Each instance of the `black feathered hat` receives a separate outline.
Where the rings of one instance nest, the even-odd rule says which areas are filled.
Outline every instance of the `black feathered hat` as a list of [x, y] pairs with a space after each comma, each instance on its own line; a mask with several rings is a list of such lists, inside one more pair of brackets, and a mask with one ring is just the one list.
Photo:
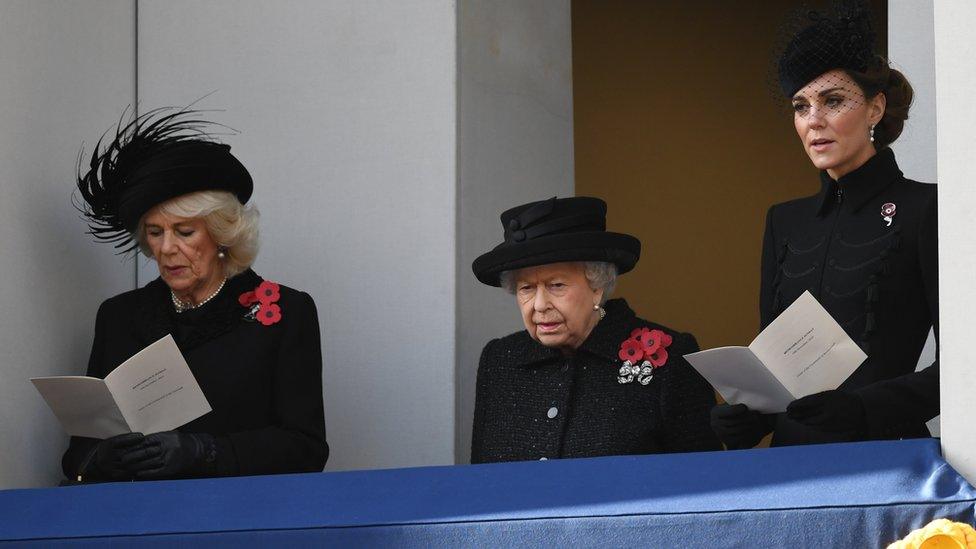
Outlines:
[[253, 190], [253, 182], [246, 168], [230, 152], [230, 146], [214, 142], [204, 129], [213, 124], [196, 118], [197, 111], [162, 108], [139, 116], [127, 124], [118, 123], [113, 140], [102, 148], [103, 137], [95, 146], [87, 171], [83, 175], [80, 164], [77, 185], [84, 203], [77, 206], [88, 220], [89, 232], [99, 241], [114, 243], [122, 254], [137, 248], [134, 233], [142, 216], [156, 205], [179, 196], [200, 190], [222, 190], [232, 192], [242, 204], [248, 202]]
[[603, 261], [615, 264], [619, 273], [630, 271], [639, 259], [641, 244], [634, 236], [606, 231], [606, 204], [601, 198], [579, 197], [559, 199], [554, 198], [530, 203], [506, 210], [500, 217], [504, 232], [504, 242], [477, 258], [471, 265], [475, 275], [483, 284], [500, 287], [500, 274], [504, 271], [567, 261]]
[[793, 23], [789, 25], [788, 37], [777, 62], [777, 68], [779, 84], [784, 95], [789, 98], [811, 81], [823, 74], [834, 69], [846, 69], [863, 72], [879, 59], [875, 52], [875, 36], [868, 7], [860, 0], [842, 0], [835, 3], [830, 11], [826, 13], [808, 10], [796, 15]]

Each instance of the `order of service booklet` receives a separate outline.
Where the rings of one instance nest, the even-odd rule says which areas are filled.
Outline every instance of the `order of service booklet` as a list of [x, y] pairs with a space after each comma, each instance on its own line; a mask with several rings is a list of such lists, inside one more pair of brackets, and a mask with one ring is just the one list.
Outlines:
[[211, 407], [171, 335], [167, 335], [148, 346], [109, 373], [104, 380], [85, 376], [57, 376], [30, 378], [32, 382], [69, 435], [102, 439], [130, 432], [151, 433], [175, 429], [211, 411]]
[[684, 355], [687, 361], [731, 404], [745, 404], [751, 409], [766, 413], [782, 413], [793, 400], [822, 391], [836, 389], [868, 357], [811, 294], [807, 290], [760, 333], [748, 347], [722, 347]]

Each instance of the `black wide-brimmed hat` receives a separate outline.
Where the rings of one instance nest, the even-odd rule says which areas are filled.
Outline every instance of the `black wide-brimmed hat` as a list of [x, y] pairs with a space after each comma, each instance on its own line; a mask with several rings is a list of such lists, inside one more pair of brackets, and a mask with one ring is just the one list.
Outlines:
[[601, 261], [613, 263], [621, 274], [630, 271], [639, 259], [641, 244], [634, 236], [606, 231], [606, 204], [601, 198], [579, 197], [559, 199], [553, 198], [511, 208], [500, 215], [504, 233], [504, 242], [477, 258], [471, 265], [475, 275], [483, 284], [499, 287], [501, 272], [529, 267], [568, 261]]
[[119, 123], [113, 139], [103, 147], [100, 139], [92, 154], [87, 171], [83, 174], [80, 165], [77, 185], [84, 203], [77, 206], [88, 220], [89, 232], [99, 241], [112, 243], [124, 253], [137, 248], [134, 233], [142, 216], [155, 206], [170, 199], [196, 191], [219, 190], [231, 192], [244, 205], [253, 193], [253, 181], [246, 168], [230, 151], [230, 146], [216, 142], [205, 131], [212, 123], [196, 118], [197, 111], [164, 108], [155, 110], [138, 117], [127, 124]]
[[838, 0], [825, 12], [808, 10], [795, 14], [784, 30], [785, 44], [777, 61], [779, 84], [784, 95], [789, 98], [811, 81], [830, 70], [846, 69], [862, 72], [881, 59], [875, 54], [875, 37], [869, 9], [862, 0]]

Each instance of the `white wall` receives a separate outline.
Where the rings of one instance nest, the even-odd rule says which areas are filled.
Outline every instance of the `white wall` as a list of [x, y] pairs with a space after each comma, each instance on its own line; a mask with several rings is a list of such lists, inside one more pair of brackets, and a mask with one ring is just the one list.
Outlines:
[[976, 294], [973, 290], [973, 282], [976, 278], [976, 239], [973, 235], [973, 216], [976, 209], [976, 165], [973, 161], [973, 129], [976, 125], [976, 111], [972, 106], [972, 95], [976, 85], [976, 38], [971, 23], [976, 19], [976, 4], [968, 0], [939, 0], [934, 6], [935, 64], [937, 112], [939, 194], [940, 312], [940, 352], [943, 450], [949, 462], [972, 482], [976, 482], [976, 422], [972, 420], [974, 393], [976, 386], [976, 348], [973, 344], [974, 321], [972, 311], [976, 310]]
[[457, 277], [457, 462], [469, 462], [476, 375], [480, 352], [487, 341], [523, 328], [514, 300], [502, 290], [483, 285], [474, 278], [471, 269], [472, 260], [503, 240], [499, 213], [515, 205], [556, 195], [564, 197], [574, 194], [571, 35], [570, 0], [551, 0], [546, 2], [461, 0], [458, 5], [458, 58], [459, 88], [458, 111], [458, 165], [459, 171]]
[[46, 0], [4, 0], [0, 5], [0, 187], [0, 304], [0, 488], [54, 485], [60, 478], [60, 457], [68, 441], [54, 417], [27, 379], [36, 375], [84, 374], [91, 345], [96, 310], [101, 300], [134, 286], [134, 267], [114, 256], [110, 247], [93, 243], [71, 202], [79, 152], [84, 141], [89, 148], [134, 99], [134, 0], [104, 0], [81, 2]]
[[[908, 178], [923, 182], [934, 183], [938, 182], [937, 165], [937, 153], [935, 69], [934, 13], [932, 0], [888, 0], [888, 54], [892, 66], [903, 72], [912, 84], [915, 96], [902, 134], [892, 146], [900, 167]], [[918, 367], [923, 368], [932, 364], [936, 357], [936, 343], [931, 331], [919, 359]], [[935, 418], [927, 424], [933, 435], [939, 436], [940, 418]]]
[[935, 183], [938, 179], [936, 164], [937, 138], [935, 52], [933, 0], [888, 0], [888, 54], [892, 66], [902, 71], [910, 81], [915, 93], [914, 100], [903, 133], [892, 146], [897, 155], [898, 162], [906, 177], [924, 182]]
[[242, 132], [226, 138], [255, 179], [254, 201], [261, 210], [262, 248], [255, 268], [259, 274], [309, 292], [318, 304], [324, 355], [324, 389], [327, 435], [332, 450], [327, 469], [370, 468], [454, 463], [456, 114], [455, 5], [449, 0], [403, 2], [399, 0], [153, 1], [139, 1], [138, 85], [142, 108], [187, 104], [213, 91], [199, 106], [226, 109], [214, 117]]

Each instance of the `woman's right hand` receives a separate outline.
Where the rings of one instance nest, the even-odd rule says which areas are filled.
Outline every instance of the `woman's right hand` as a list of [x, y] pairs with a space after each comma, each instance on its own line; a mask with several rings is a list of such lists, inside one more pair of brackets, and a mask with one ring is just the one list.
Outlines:
[[731, 405], [724, 402], [713, 407], [710, 416], [710, 421], [712, 429], [718, 437], [725, 445], [727, 449], [744, 449], [754, 447], [768, 434], [772, 431], [773, 415], [764, 414], [751, 410], [744, 404]]
[[145, 437], [142, 433], [128, 433], [117, 435], [100, 441], [95, 445], [94, 464], [97, 469], [97, 477], [106, 480], [127, 480], [132, 478], [132, 474], [122, 464], [122, 456], [134, 447], [142, 443]]

